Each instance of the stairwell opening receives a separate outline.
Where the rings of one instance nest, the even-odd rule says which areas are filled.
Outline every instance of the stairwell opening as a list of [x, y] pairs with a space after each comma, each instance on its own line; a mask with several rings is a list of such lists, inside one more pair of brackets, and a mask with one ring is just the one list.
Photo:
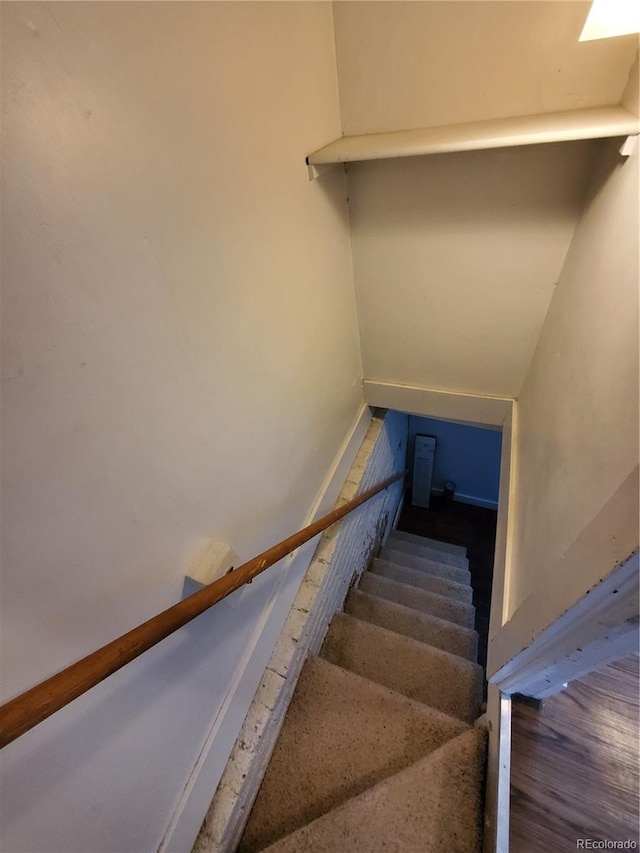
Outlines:
[[[408, 421], [407, 470], [404, 499], [397, 526], [399, 530], [466, 547], [476, 616], [475, 628], [478, 633], [478, 663], [486, 669], [494, 557], [495, 549], [502, 438], [502, 430], [497, 427], [484, 427], [438, 418], [410, 415]], [[428, 506], [418, 506], [414, 494], [414, 468], [416, 445], [420, 446], [420, 436], [434, 436], [435, 442]]]

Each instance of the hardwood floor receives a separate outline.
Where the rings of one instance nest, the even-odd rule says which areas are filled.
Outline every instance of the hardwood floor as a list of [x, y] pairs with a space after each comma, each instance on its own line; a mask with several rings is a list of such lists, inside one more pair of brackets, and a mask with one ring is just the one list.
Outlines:
[[600, 842], [629, 840], [640, 846], [638, 829], [639, 813], [639, 658], [636, 654], [571, 683], [565, 691], [543, 701], [540, 710], [515, 701], [512, 705], [512, 725], [510, 853], [530, 853], [575, 851], [579, 837]]
[[412, 506], [410, 493], [407, 493], [397, 529], [466, 547], [473, 590], [473, 603], [476, 609], [476, 629], [479, 635], [478, 662], [485, 668], [486, 662], [489, 620], [497, 512], [493, 510], [457, 502], [447, 502], [438, 496], [432, 496], [429, 509]]

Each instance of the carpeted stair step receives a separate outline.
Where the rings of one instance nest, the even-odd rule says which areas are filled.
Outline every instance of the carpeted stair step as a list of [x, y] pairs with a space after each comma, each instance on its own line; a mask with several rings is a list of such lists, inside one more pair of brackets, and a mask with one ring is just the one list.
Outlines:
[[477, 717], [482, 696], [482, 668], [476, 664], [457, 656], [344, 613], [339, 613], [333, 619], [321, 650], [321, 656], [333, 663], [468, 723], [473, 722]]
[[354, 589], [350, 593], [345, 604], [345, 612], [357, 618], [406, 636], [464, 658], [473, 662], [477, 661], [478, 635], [475, 631], [388, 600]]
[[469, 565], [467, 557], [447, 552], [439, 551], [435, 549], [396, 539], [389, 539], [386, 546], [393, 550], [421, 558], [443, 563], [467, 570]]
[[268, 848], [269, 853], [382, 853], [479, 853], [481, 846], [482, 824], [482, 793], [486, 748], [486, 735], [482, 730], [474, 729], [457, 736], [428, 756], [385, 780]]
[[472, 602], [473, 591], [470, 585], [457, 582], [447, 578], [443, 578], [403, 566], [375, 559], [371, 567], [371, 572], [405, 584], [421, 588], [440, 595], [468, 603]]
[[388, 547], [384, 547], [379, 554], [379, 558], [387, 562], [402, 565], [442, 577], [446, 577], [461, 583], [470, 583], [471, 576], [468, 570], [416, 556], [405, 552], [393, 550]]
[[439, 748], [450, 739], [469, 729], [465, 724], [320, 658], [310, 658], [304, 667], [239, 848], [242, 853], [259, 850], [303, 826]]
[[402, 541], [407, 542], [437, 551], [465, 557], [467, 556], [467, 550], [464, 546], [448, 543], [411, 533], [394, 529], [389, 536], [389, 541]]
[[453, 599], [370, 572], [365, 572], [360, 579], [359, 590], [386, 599], [457, 624], [467, 628], [473, 629], [475, 624], [475, 608], [471, 604]]

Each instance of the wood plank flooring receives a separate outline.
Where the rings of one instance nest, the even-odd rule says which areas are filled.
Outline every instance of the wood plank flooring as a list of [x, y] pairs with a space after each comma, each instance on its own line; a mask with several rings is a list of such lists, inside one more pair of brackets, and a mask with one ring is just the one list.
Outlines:
[[561, 693], [543, 701], [540, 710], [514, 701], [512, 707], [512, 725], [510, 853], [561, 853], [577, 850], [577, 838], [589, 838], [599, 842], [632, 840], [640, 847], [638, 827], [639, 813], [639, 658], [636, 654], [573, 682]]

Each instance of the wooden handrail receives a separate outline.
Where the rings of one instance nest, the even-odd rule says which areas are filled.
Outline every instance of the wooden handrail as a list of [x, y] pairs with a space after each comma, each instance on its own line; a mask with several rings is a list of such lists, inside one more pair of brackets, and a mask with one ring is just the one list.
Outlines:
[[2, 748], [93, 687], [270, 567], [396, 481], [403, 477], [405, 470], [388, 478], [224, 576], [143, 623], [111, 642], [11, 700], [0, 707], [0, 748]]

